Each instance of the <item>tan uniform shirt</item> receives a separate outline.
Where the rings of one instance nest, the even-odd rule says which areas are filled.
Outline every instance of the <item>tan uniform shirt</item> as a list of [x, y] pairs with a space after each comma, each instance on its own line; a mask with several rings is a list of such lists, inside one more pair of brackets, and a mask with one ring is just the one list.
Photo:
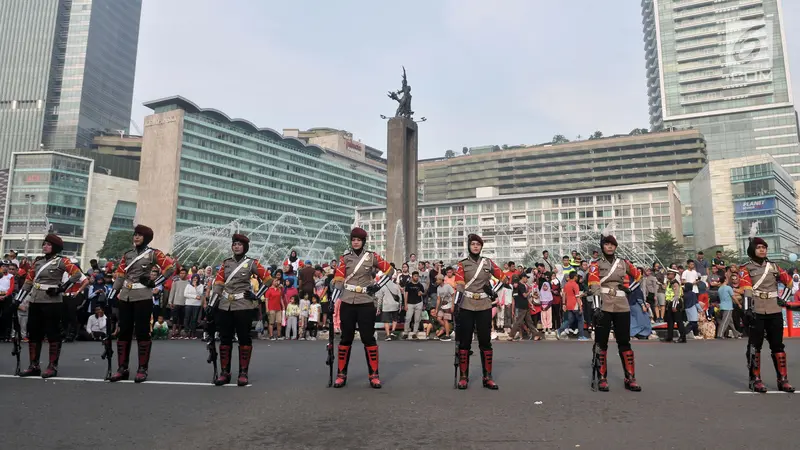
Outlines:
[[[752, 260], [740, 267], [740, 287], [744, 289], [745, 295], [753, 298], [754, 303], [753, 308], [753, 312], [757, 314], [770, 314], [781, 313], [782, 309], [778, 304], [778, 279], [790, 289], [792, 285], [792, 281], [788, 274], [774, 263], [766, 261], [760, 265]], [[757, 290], [753, 289], [767, 269], [769, 271], [758, 286]]]
[[253, 301], [244, 297], [245, 292], [252, 291], [251, 276], [256, 275], [263, 285], [269, 285], [272, 281], [270, 271], [260, 264], [258, 260], [248, 258], [245, 262], [232, 257], [224, 260], [214, 282], [214, 294], [221, 295], [218, 308], [224, 311], [232, 311], [254, 309], [258, 307], [258, 300]]
[[[340, 257], [333, 282], [335, 287], [342, 290], [340, 299], [343, 303], [354, 304], [374, 303], [373, 297], [366, 293], [365, 288], [374, 283], [374, 278], [373, 273], [375, 269], [382, 272], [387, 276], [391, 277], [394, 271], [390, 264], [382, 258], [376, 253], [364, 250], [363, 253], [359, 255], [352, 251], [348, 251]], [[363, 255], [364, 261], [356, 272], [356, 268], [361, 260]]]
[[626, 274], [630, 275], [632, 281], [640, 281], [641, 275], [639, 271], [627, 260], [619, 260], [612, 273], [612, 268], [616, 259], [609, 261], [606, 257], [601, 257], [598, 261], [591, 263], [588, 278], [588, 283], [592, 295], [600, 295], [602, 298], [602, 311], [611, 313], [624, 312], [630, 312], [627, 296], [622, 290]]
[[28, 271], [23, 289], [31, 292], [29, 299], [31, 303], [62, 303], [62, 295], [58, 294], [52, 296], [47, 294], [46, 290], [50, 287], [58, 287], [62, 282], [64, 272], [70, 275], [69, 282], [77, 283], [82, 278], [82, 274], [77, 266], [71, 263], [69, 259], [57, 255], [52, 256], [47, 260], [45, 256], [37, 257], [34, 261], [33, 267]]
[[[503, 280], [504, 276], [503, 272], [491, 259], [481, 257], [476, 260], [470, 257], [459, 261], [455, 277], [456, 279], [456, 290], [460, 293], [464, 293], [464, 299], [459, 308], [474, 311], [480, 311], [491, 309], [491, 299], [484, 291], [484, 286], [491, 286], [490, 282], [493, 276], [499, 280]], [[480, 272], [477, 271], [480, 266]], [[474, 277], [474, 281], [470, 282]]]
[[152, 300], [153, 293], [152, 289], [142, 285], [141, 280], [143, 276], [149, 279], [152, 268], [158, 266], [162, 275], [166, 278], [170, 277], [174, 271], [174, 267], [172, 259], [166, 257], [160, 250], [147, 248], [140, 251], [134, 248], [126, 252], [122, 257], [116, 272], [117, 278], [113, 287], [119, 291], [119, 300], [125, 302]]

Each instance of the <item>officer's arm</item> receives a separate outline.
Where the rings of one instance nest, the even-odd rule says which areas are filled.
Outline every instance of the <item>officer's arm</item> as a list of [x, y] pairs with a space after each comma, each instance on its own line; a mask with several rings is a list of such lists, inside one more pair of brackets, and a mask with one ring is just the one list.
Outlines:
[[743, 299], [743, 310], [747, 312], [751, 311], [754, 305], [753, 298], [753, 293], [752, 280], [748, 269], [742, 266], [740, 276], [740, 288], [744, 288]]
[[155, 254], [156, 264], [162, 269], [161, 274], [154, 282], [155, 286], [159, 286], [166, 282], [167, 279], [174, 273], [175, 269], [174, 261], [159, 250], [154, 250]]

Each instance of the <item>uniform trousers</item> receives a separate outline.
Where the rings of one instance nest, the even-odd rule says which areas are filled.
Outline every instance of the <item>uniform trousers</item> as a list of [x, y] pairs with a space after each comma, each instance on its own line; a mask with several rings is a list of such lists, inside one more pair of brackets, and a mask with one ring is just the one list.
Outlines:
[[665, 309], [665, 320], [667, 324], [666, 339], [668, 341], [672, 341], [674, 332], [674, 325], [677, 320], [679, 335], [681, 340], [685, 340], [686, 336], [685, 326], [683, 321], [684, 317], [684, 311], [680, 310], [673, 312], [671, 306], [667, 305]]
[[749, 344], [753, 346], [759, 352], [763, 345], [764, 336], [766, 331], [766, 338], [769, 344], [771, 352], [774, 354], [784, 351], [783, 336], [783, 317], [782, 313], [776, 313], [772, 314], [755, 314], [755, 318], [750, 320]]
[[61, 335], [62, 303], [30, 303], [29, 308], [27, 329], [30, 342], [35, 343], [41, 343], [46, 335], [49, 342], [61, 342]]
[[492, 350], [491, 339], [492, 311], [490, 309], [479, 311], [466, 310], [462, 308], [457, 314], [456, 325], [457, 326], [456, 337], [459, 343], [459, 349], [464, 350], [470, 350], [473, 334], [473, 330], [477, 332], [479, 350]]
[[151, 340], [150, 329], [150, 320], [152, 309], [152, 302], [150, 298], [138, 301], [121, 301], [118, 303], [119, 331], [118, 337], [119, 341], [131, 341], [135, 331], [137, 341], [147, 341]]
[[339, 310], [341, 325], [341, 334], [340, 345], [345, 346], [351, 346], [355, 335], [356, 326], [357, 324], [362, 343], [366, 346], [375, 346], [376, 344], [374, 325], [376, 313], [376, 308], [373, 302], [358, 304], [351, 304], [340, 301], [336, 305], [341, 305]]
[[607, 312], [603, 311], [598, 318], [595, 329], [595, 341], [601, 350], [608, 350], [608, 342], [612, 324], [614, 329], [617, 345], [620, 352], [631, 350], [630, 339], [630, 311], [620, 312]]
[[250, 309], [228, 311], [217, 309], [215, 317], [216, 326], [220, 336], [220, 345], [232, 346], [234, 334], [235, 332], [238, 340], [239, 346], [248, 346], [252, 345], [252, 338], [250, 334], [253, 319], [256, 314], [256, 309]]

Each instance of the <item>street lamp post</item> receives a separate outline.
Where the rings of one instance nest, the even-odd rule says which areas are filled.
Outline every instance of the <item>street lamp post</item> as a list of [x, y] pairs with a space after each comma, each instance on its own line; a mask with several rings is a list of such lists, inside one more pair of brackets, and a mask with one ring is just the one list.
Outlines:
[[35, 196], [32, 194], [24, 194], [27, 201], [27, 215], [26, 224], [25, 247], [24, 249], [26, 258], [28, 255], [30, 227], [31, 213], [32, 202]]

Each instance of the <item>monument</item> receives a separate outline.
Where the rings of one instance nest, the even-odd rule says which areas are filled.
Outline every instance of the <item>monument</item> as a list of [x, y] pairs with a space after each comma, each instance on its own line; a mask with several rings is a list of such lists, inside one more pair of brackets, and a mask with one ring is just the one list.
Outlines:
[[408, 255], [417, 252], [417, 233], [418, 229], [417, 200], [418, 182], [417, 178], [418, 128], [411, 109], [411, 88], [408, 82], [404, 67], [401, 90], [388, 92], [388, 96], [399, 103], [394, 117], [388, 120], [387, 152], [388, 162], [387, 195], [387, 212], [386, 257], [398, 267], [408, 259]]

